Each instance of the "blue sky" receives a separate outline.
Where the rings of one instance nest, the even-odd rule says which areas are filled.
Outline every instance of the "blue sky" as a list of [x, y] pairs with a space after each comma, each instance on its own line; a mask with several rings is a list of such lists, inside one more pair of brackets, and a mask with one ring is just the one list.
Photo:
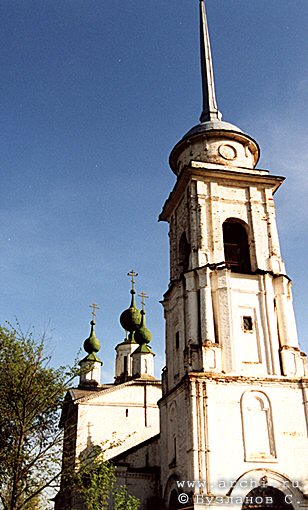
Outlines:
[[[90, 303], [98, 301], [97, 334], [102, 343], [103, 381], [113, 380], [114, 346], [125, 337], [117, 317], [129, 304], [129, 280], [126, 275], [132, 267], [138, 272], [137, 289], [150, 295], [147, 305], [147, 323], [153, 334], [153, 348], [156, 353], [157, 376], [164, 363], [164, 322], [160, 300], [169, 283], [167, 225], [156, 222], [159, 212], [174, 183], [174, 177], [168, 166], [168, 156], [173, 146], [198, 120], [201, 108], [201, 92], [199, 62], [198, 0], [156, 0], [152, 2], [113, 0], [2, 0], [0, 7], [0, 124], [1, 217], [0, 233], [1, 319], [12, 321], [17, 316], [24, 330], [34, 324], [38, 335], [47, 329], [54, 364], [71, 363], [89, 332]], [[224, 119], [237, 125], [260, 142], [262, 156], [259, 167], [288, 178], [275, 197], [282, 250], [288, 273], [294, 281], [294, 298], [301, 346], [308, 351], [307, 264], [308, 119], [307, 115], [308, 93], [308, 4], [307, 0], [207, 0], [218, 102]]]

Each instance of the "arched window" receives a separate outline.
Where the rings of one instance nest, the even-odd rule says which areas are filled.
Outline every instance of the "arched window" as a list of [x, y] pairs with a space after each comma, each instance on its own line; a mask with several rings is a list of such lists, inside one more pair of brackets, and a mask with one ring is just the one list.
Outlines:
[[247, 231], [244, 225], [240, 220], [233, 218], [228, 218], [223, 224], [223, 235], [225, 259], [227, 267], [233, 271], [239, 273], [251, 273], [251, 268], [249, 247]]
[[191, 248], [190, 245], [187, 240], [186, 234], [187, 233], [183, 232], [180, 239], [179, 246], [179, 264], [183, 272], [187, 271], [189, 266], [189, 260]]

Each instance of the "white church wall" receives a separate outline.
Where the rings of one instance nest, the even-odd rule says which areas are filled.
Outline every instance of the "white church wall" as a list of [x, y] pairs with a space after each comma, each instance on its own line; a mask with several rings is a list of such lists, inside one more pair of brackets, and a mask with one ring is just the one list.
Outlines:
[[[151, 467], [156, 467], [160, 466], [160, 440], [159, 436], [154, 436], [154, 438], [146, 441], [142, 444], [136, 446], [136, 447], [122, 453], [120, 457], [119, 463], [122, 464], [123, 463], [129, 466], [133, 466], [134, 469], [139, 469]], [[119, 467], [118, 463], [115, 464]]]
[[[131, 473], [125, 469], [117, 469], [116, 474], [118, 483], [122, 485], [126, 485], [128, 492], [136, 497], [140, 500], [140, 505], [139, 510], [148, 510], [149, 501], [155, 501], [159, 492], [159, 483], [157, 478], [155, 474], [145, 473]], [[109, 509], [112, 510], [112, 507]]]
[[[308, 490], [308, 470], [307, 427], [301, 382], [279, 378], [265, 379], [229, 377], [216, 375], [212, 380], [209, 375], [199, 378], [196, 373], [190, 375], [199, 382], [181, 386], [172, 392], [161, 404], [161, 458], [163, 495], [170, 479], [207, 481], [210, 491], [217, 495], [224, 495], [229, 491], [231, 483], [250, 470], [263, 469], [274, 472], [287, 474], [287, 479], [298, 484], [305, 494]], [[172, 454], [175, 434], [177, 438], [177, 449], [176, 462], [172, 463]]]
[[[128, 384], [114, 386], [112, 390], [106, 390], [93, 398], [93, 393], [90, 399], [80, 402], [78, 406], [77, 438], [76, 453], [77, 457], [86, 449], [89, 442], [93, 445], [100, 445], [107, 448], [105, 457], [109, 458], [117, 455], [122, 451], [135, 445], [159, 433], [159, 413], [157, 402], [161, 395], [161, 389], [159, 384], [154, 385], [148, 384]], [[120, 442], [119, 446], [108, 448], [110, 443], [117, 443]], [[145, 390], [146, 392], [146, 407], [145, 404]]]
[[[209, 460], [212, 483], [228, 478], [236, 480], [243, 473], [249, 470], [266, 467], [270, 470], [288, 474], [290, 480], [299, 482], [302, 488], [306, 487], [308, 482], [308, 466], [307, 425], [303, 403], [301, 384], [297, 382], [273, 381], [257, 381], [251, 380], [246, 383], [226, 378], [225, 382], [206, 382], [208, 402]], [[302, 478], [306, 472], [306, 479]]]
[[197, 453], [194, 451], [193, 436], [195, 429], [196, 423], [192, 421], [194, 411], [192, 409], [183, 385], [177, 389], [162, 402], [160, 406], [161, 420], [161, 437], [160, 441], [161, 453], [161, 477], [162, 489], [163, 495], [168, 483], [168, 479], [173, 478], [178, 481], [187, 477], [186, 480], [194, 479], [193, 464], [190, 462], [192, 457]]

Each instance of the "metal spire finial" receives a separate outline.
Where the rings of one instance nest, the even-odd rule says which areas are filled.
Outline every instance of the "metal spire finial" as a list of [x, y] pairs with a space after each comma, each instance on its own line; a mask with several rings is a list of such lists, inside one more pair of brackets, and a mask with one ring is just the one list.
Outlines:
[[200, 0], [200, 41], [201, 63], [202, 84], [203, 104], [203, 110], [200, 117], [200, 122], [203, 122], [222, 119], [222, 115], [218, 108], [216, 100], [214, 78], [212, 59], [209, 34], [204, 0]]

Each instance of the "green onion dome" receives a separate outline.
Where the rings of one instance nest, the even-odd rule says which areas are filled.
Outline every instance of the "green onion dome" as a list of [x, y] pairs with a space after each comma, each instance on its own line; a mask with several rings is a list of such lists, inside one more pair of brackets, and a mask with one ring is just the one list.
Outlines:
[[124, 311], [122, 313], [120, 317], [120, 322], [122, 327], [131, 334], [132, 337], [132, 333], [138, 329], [140, 325], [141, 321], [141, 314], [140, 310], [136, 307], [135, 300], [135, 290], [133, 289], [130, 291], [132, 296], [130, 307]]
[[90, 335], [84, 342], [84, 350], [89, 354], [91, 354], [95, 353], [99, 351], [101, 346], [99, 339], [95, 336], [95, 328], [94, 330], [95, 325], [95, 321], [93, 319], [91, 322], [91, 330]]
[[145, 312], [143, 309], [141, 312], [142, 319], [141, 317], [141, 322], [140, 327], [136, 330], [135, 335], [135, 339], [138, 344], [141, 345], [150, 343], [150, 342], [152, 338], [152, 334], [146, 326], [146, 323]]

